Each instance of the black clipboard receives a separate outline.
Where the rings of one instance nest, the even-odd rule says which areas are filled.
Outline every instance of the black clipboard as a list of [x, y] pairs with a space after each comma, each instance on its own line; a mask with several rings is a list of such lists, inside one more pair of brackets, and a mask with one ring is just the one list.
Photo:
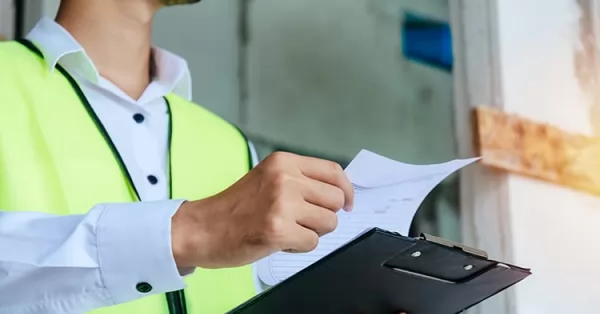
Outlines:
[[229, 312], [229, 314], [396, 314], [401, 310], [409, 314], [455, 314], [470, 308], [523, 280], [531, 274], [530, 270], [488, 259], [485, 252], [474, 249], [439, 238], [426, 235], [414, 239], [395, 233], [375, 228], [364, 233], [349, 243], [291, 277]]

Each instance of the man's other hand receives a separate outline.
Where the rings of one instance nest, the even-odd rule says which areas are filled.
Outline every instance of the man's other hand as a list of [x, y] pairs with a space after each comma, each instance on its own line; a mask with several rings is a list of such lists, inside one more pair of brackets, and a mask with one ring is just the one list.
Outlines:
[[224, 268], [250, 264], [277, 251], [298, 252], [308, 252], [315, 249], [321, 236], [331, 232], [337, 227], [337, 217], [336, 212], [343, 208], [349, 211], [353, 205], [353, 188], [340, 165], [329, 161], [286, 153], [274, 153], [232, 186], [221, 193], [207, 199], [184, 203], [173, 218], [172, 237], [174, 254], [178, 267]]

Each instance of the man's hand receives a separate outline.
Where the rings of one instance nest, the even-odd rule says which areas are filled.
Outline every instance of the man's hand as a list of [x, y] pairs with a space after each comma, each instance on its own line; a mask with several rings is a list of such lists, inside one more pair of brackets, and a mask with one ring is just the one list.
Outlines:
[[338, 226], [336, 212], [342, 208], [350, 210], [353, 205], [353, 188], [347, 177], [339, 165], [333, 162], [286, 153], [275, 153], [268, 158], [232, 186], [218, 195], [202, 200], [184, 203], [173, 218], [172, 232], [173, 252], [178, 267], [224, 268], [240, 266], [249, 264], [278, 251], [299, 252], [308, 252], [314, 250], [318, 243], [319, 237], [332, 231]]

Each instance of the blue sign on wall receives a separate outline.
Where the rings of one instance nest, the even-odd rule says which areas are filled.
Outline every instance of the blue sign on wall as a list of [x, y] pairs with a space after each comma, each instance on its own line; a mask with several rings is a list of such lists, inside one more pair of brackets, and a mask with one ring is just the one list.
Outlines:
[[445, 71], [451, 72], [453, 67], [453, 51], [451, 30], [448, 23], [438, 21], [410, 13], [406, 13], [402, 23], [401, 30], [404, 56], [408, 59], [441, 69]]

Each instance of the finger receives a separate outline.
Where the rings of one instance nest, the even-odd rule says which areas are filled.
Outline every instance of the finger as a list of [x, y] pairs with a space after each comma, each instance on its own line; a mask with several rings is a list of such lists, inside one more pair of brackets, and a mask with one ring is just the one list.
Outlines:
[[314, 205], [328, 209], [334, 212], [340, 211], [345, 204], [345, 194], [341, 189], [333, 185], [312, 179], [306, 177], [302, 182], [303, 187], [302, 192], [305, 201]]
[[338, 224], [338, 218], [335, 212], [315, 205], [306, 203], [306, 206], [300, 209], [296, 214], [296, 222], [300, 225], [315, 232], [317, 235], [322, 236], [331, 232], [334, 231]]
[[339, 164], [330, 161], [309, 157], [299, 156], [300, 160], [299, 165], [302, 174], [310, 178], [333, 185], [341, 189], [344, 193], [345, 198], [344, 209], [349, 210], [352, 208], [354, 201], [354, 193], [352, 185], [347, 176]]
[[319, 237], [317, 233], [302, 226], [297, 224], [294, 224], [288, 228], [287, 236], [284, 239], [281, 245], [283, 251], [290, 253], [305, 253], [313, 251], [317, 246], [319, 241]]

